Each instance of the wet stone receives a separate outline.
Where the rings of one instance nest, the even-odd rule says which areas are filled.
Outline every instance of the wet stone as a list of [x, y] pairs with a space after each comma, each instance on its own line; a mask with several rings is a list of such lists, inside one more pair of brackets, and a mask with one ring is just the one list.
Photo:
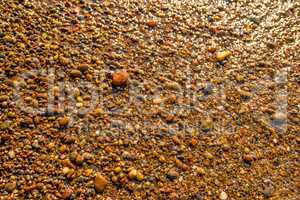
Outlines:
[[5, 183], [4, 189], [8, 192], [10, 193], [14, 191], [16, 187], [16, 182], [14, 181], [15, 182], [10, 182], [6, 184]]
[[114, 73], [112, 76], [112, 83], [114, 86], [118, 86], [118, 87], [127, 85], [128, 80], [129, 76], [128, 72], [126, 71], [121, 71]]
[[98, 192], [103, 192], [106, 187], [108, 183], [107, 179], [102, 175], [98, 173], [97, 172], [94, 182], [95, 190]]
[[169, 170], [167, 174], [167, 177], [172, 180], [173, 180], [179, 177], [179, 173], [176, 171], [177, 170], [173, 168]]

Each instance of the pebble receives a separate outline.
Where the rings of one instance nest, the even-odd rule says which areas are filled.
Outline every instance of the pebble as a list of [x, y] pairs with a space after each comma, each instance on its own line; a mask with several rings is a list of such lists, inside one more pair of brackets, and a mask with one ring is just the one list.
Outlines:
[[254, 156], [250, 154], [247, 154], [243, 156], [243, 160], [246, 162], [252, 162], [254, 160]]
[[196, 146], [198, 143], [198, 141], [194, 138], [192, 138], [190, 142], [191, 146]]
[[116, 167], [115, 169], [114, 167], [114, 172], [118, 174], [119, 173], [122, 171], [121, 167]]
[[151, 19], [147, 21], [147, 24], [148, 26], [153, 28], [154, 27], [157, 25], [157, 21], [153, 19]]
[[224, 51], [216, 53], [216, 58], [218, 62], [219, 60], [219, 62], [224, 60], [232, 54], [230, 51]]
[[74, 69], [70, 70], [69, 73], [70, 77], [75, 78], [82, 76], [81, 75], [81, 71]]
[[247, 98], [247, 99], [251, 97], [252, 95], [252, 93], [244, 90], [239, 90], [239, 93], [242, 98]]
[[65, 153], [67, 150], [67, 146], [65, 145], [61, 145], [59, 148], [59, 152], [61, 153]]
[[213, 122], [212, 118], [208, 117], [208, 118], [201, 120], [201, 129], [204, 131], [208, 131], [212, 129], [213, 127]]
[[166, 89], [177, 91], [180, 91], [181, 89], [181, 87], [179, 83], [172, 81], [170, 81], [165, 84]]
[[172, 180], [177, 178], [179, 175], [179, 173], [175, 170], [177, 169], [173, 168], [169, 170], [167, 174], [167, 177]]
[[114, 86], [118, 86], [118, 87], [127, 85], [128, 79], [129, 79], [129, 75], [127, 71], [121, 71], [114, 73], [112, 76], [112, 83]]
[[208, 83], [209, 84], [206, 84], [203, 91], [204, 95], [207, 95], [205, 96], [212, 94], [213, 92], [213, 88], [214, 88], [212, 84]]
[[103, 109], [99, 108], [96, 108], [92, 113], [91, 111], [91, 115], [95, 117], [101, 117], [104, 113]]
[[144, 179], [144, 175], [140, 172], [138, 171], [136, 179], [139, 181], [143, 181]]
[[228, 196], [223, 190], [220, 194], [220, 196], [219, 196], [221, 200], [225, 200], [229, 197]]
[[204, 155], [207, 159], [213, 159], [213, 156], [210, 152], [206, 151], [205, 150]]
[[95, 190], [98, 192], [103, 192], [108, 183], [107, 179], [102, 175], [99, 173], [97, 173], [94, 181]]
[[70, 168], [68, 167], [64, 167], [62, 171], [63, 174], [66, 175], [70, 172]]
[[84, 72], [88, 71], [89, 67], [87, 64], [83, 64], [83, 65], [78, 66], [78, 70], [82, 71], [80, 72]]
[[11, 159], [15, 158], [15, 152], [12, 150], [11, 149], [8, 153], [8, 154]]
[[70, 120], [70, 118], [68, 117], [63, 117], [59, 119], [58, 122], [60, 126], [60, 127], [64, 127], [68, 125]]
[[73, 191], [73, 190], [69, 188], [65, 190], [64, 191], [61, 196], [63, 200], [64, 199], [70, 199], [71, 195], [72, 197]]
[[276, 189], [272, 186], [268, 186], [264, 188], [263, 192], [264, 196], [268, 198], [272, 196], [275, 190]]
[[205, 172], [204, 168], [200, 167], [197, 167], [196, 170], [199, 175], [204, 175], [205, 173]]
[[128, 177], [132, 180], [136, 179], [137, 177], [138, 171], [135, 169], [134, 169], [130, 170], [130, 172], [128, 173]]
[[172, 104], [176, 103], [177, 97], [175, 94], [171, 94], [171, 96], [170, 94], [166, 100], [167, 103]]
[[59, 60], [62, 65], [66, 65], [70, 64], [70, 59], [64, 57], [60, 57], [60, 59]]
[[4, 188], [5, 188], [6, 191], [10, 193], [13, 192], [13, 191], [16, 187], [16, 182], [14, 181], [15, 182], [10, 182], [6, 184]]
[[286, 114], [281, 112], [277, 112], [272, 115], [273, 122], [274, 120], [275, 125], [281, 125], [285, 123], [287, 118]]
[[3, 102], [8, 100], [10, 98], [6, 95], [1, 95], [0, 98], [0, 102]]
[[77, 155], [75, 160], [76, 164], [81, 165], [82, 165], [84, 161], [84, 157], [81, 155], [79, 154]]

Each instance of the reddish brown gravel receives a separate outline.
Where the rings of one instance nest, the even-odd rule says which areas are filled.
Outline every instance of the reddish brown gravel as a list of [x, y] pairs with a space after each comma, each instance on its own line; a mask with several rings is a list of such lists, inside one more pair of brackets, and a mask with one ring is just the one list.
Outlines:
[[300, 181], [299, 157], [300, 129], [300, 84], [300, 2], [295, 0], [210, 0], [148, 0], [0, 0], [0, 199], [101, 199], [204, 200], [219, 199], [223, 200], [254, 199], [292, 200], [299, 199]]

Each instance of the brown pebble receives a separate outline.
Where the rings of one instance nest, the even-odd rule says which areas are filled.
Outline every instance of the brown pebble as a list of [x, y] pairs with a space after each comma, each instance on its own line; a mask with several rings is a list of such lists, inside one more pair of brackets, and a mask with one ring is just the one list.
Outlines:
[[70, 60], [69, 59], [64, 57], [60, 57], [60, 60], [59, 60], [62, 65], [66, 65], [70, 64]]
[[108, 183], [108, 182], [104, 176], [103, 176], [99, 173], [97, 173], [94, 181], [95, 190], [98, 192], [103, 192]]
[[79, 154], [77, 155], [75, 160], [76, 164], [81, 165], [82, 165], [84, 161], [84, 157], [81, 155]]
[[10, 182], [5, 185], [5, 190], [8, 192], [13, 192], [13, 191], [16, 187], [16, 182], [14, 181], [15, 182]]
[[167, 176], [168, 178], [174, 180], [172, 179], [176, 179], [179, 175], [179, 173], [174, 169], [176, 168], [173, 168], [169, 170], [167, 174]]
[[113, 183], [118, 183], [118, 177], [116, 176], [112, 176], [111, 180], [112, 180]]
[[263, 192], [264, 196], [268, 198], [272, 196], [273, 196], [273, 194], [275, 190], [276, 189], [272, 186], [268, 186], [264, 188]]
[[73, 190], [69, 188], [67, 189], [62, 193], [61, 197], [64, 199], [68, 199], [72, 196]]
[[80, 72], [84, 72], [88, 71], [89, 67], [87, 64], [83, 64], [79, 66], [78, 65], [78, 70], [82, 71]]
[[221, 51], [223, 52], [218, 52], [216, 55], [217, 62], [218, 61], [223, 61], [224, 60], [232, 54], [230, 51]]
[[244, 90], [239, 90], [239, 93], [241, 97], [246, 98], [250, 98], [252, 95], [252, 93]]
[[0, 98], [0, 102], [3, 102], [8, 100], [10, 98], [6, 95], [1, 95]]
[[128, 177], [133, 180], [134, 179], [136, 178], [137, 174], [137, 170], [133, 169], [128, 173]]
[[154, 27], [157, 25], [157, 21], [153, 19], [151, 19], [147, 21], [147, 24], [148, 26], [153, 28]]
[[70, 77], [75, 78], [82, 76], [81, 75], [81, 71], [74, 69], [72, 70], [70, 70], [69, 73]]
[[243, 156], [243, 160], [246, 162], [252, 162], [254, 160], [254, 156], [250, 155], [251, 154], [247, 154]]
[[192, 138], [190, 142], [191, 146], [196, 146], [198, 143], [198, 141], [194, 138]]
[[204, 175], [205, 173], [205, 169], [201, 167], [197, 167], [196, 170], [199, 175]]
[[167, 103], [172, 104], [174, 104], [176, 102], [177, 98], [178, 97], [174, 94], [171, 94], [167, 99]]
[[208, 118], [201, 120], [201, 129], [204, 131], [210, 131], [208, 130], [212, 129], [213, 125], [213, 121], [209, 116]]
[[124, 86], [126, 85], [128, 81], [129, 75], [126, 71], [121, 71], [114, 73], [112, 77], [112, 84], [115, 86]]
[[67, 126], [70, 120], [70, 118], [68, 117], [63, 117], [59, 119], [58, 122], [60, 126], [60, 127], [64, 127]]

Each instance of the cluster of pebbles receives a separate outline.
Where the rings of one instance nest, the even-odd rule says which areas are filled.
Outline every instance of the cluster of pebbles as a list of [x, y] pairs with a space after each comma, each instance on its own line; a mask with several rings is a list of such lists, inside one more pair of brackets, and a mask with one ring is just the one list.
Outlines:
[[222, 199], [299, 199], [300, 178], [299, 168], [300, 118], [299, 114], [300, 54], [300, 5], [298, 1], [265, 0], [261, 1], [233, 0], [147, 1], [135, 0], [0, 0], [0, 199], [159, 199]]

